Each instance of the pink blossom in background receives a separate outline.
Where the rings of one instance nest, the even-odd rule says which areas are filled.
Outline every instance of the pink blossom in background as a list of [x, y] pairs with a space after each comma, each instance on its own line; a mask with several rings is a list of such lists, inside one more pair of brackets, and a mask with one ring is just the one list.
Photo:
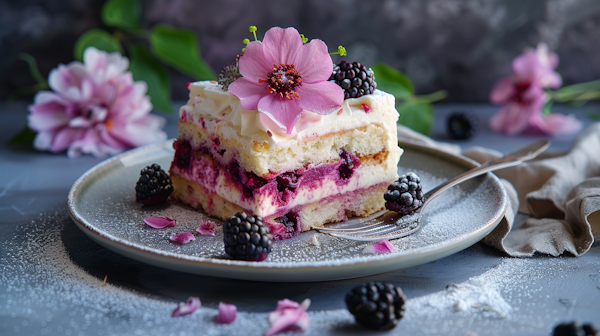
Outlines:
[[328, 81], [333, 69], [333, 64], [324, 42], [315, 38], [305, 45], [296, 28], [287, 28], [273, 27], [267, 31], [262, 42], [258, 41], [251, 42], [246, 46], [244, 54], [239, 58], [239, 70], [242, 76], [229, 86], [229, 91], [235, 96], [239, 98], [242, 106], [248, 110], [257, 110], [266, 116], [272, 120], [277, 126], [272, 130], [281, 133], [285, 132], [291, 134], [294, 127], [301, 117], [303, 109], [323, 115], [336, 112], [343, 103], [344, 96], [342, 88], [336, 84]]
[[198, 309], [201, 305], [201, 300], [197, 297], [189, 297], [186, 303], [180, 302], [174, 311], [171, 313], [171, 317], [175, 317], [184, 316], [192, 313]]
[[166, 140], [166, 133], [161, 130], [165, 123], [164, 118], [149, 114], [153, 107], [147, 93], [147, 84], [142, 81], [134, 82], [131, 73], [126, 71], [129, 65], [128, 59], [115, 52], [110, 54], [90, 46], [84, 53], [84, 62], [73, 61], [67, 65], [60, 65], [49, 73], [48, 83], [52, 91], [41, 91], [36, 94], [33, 104], [29, 106], [28, 127], [37, 132], [34, 142], [35, 149], [56, 152], [67, 150], [68, 157], [75, 157], [84, 154], [91, 154], [97, 157], [116, 154], [128, 149]]
[[550, 135], [570, 134], [579, 131], [582, 127], [582, 123], [572, 116], [567, 116], [560, 114], [543, 115], [542, 109], [548, 98], [544, 89], [549, 88], [559, 88], [562, 84], [562, 78], [553, 70], [558, 66], [559, 60], [556, 54], [548, 51], [546, 43], [540, 43], [535, 50], [527, 50], [521, 55], [515, 58], [512, 63], [513, 76], [500, 79], [495, 84], [490, 94], [490, 102], [494, 104], [503, 104], [498, 113], [489, 120], [489, 127], [494, 131], [510, 135], [518, 134], [528, 131]]
[[306, 312], [310, 305], [311, 301], [310, 299], [306, 299], [300, 304], [288, 299], [278, 301], [276, 310], [268, 314], [268, 319], [271, 327], [265, 332], [264, 336], [271, 336], [283, 332], [303, 332], [307, 330], [310, 324], [309, 318]]
[[232, 323], [235, 319], [236, 318], [237, 308], [235, 305], [231, 304], [227, 304], [223, 302], [220, 302], [218, 308], [219, 312], [217, 316], [215, 318], [215, 322], [221, 324], [228, 324]]

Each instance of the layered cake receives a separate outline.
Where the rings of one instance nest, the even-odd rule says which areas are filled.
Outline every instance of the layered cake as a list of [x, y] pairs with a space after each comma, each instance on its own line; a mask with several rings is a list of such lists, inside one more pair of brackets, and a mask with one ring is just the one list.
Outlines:
[[[331, 222], [343, 221], [352, 216], [367, 216], [385, 208], [384, 194], [390, 184], [397, 179], [397, 164], [402, 153], [397, 144], [395, 98], [391, 95], [375, 89], [371, 79], [371, 85], [338, 85], [352, 69], [353, 77], [365, 77], [363, 65], [346, 63], [334, 66], [323, 42], [319, 40], [303, 43], [295, 29], [271, 28], [262, 42], [250, 42], [239, 60], [239, 71], [242, 76], [231, 83], [203, 81], [188, 84], [189, 100], [179, 111], [179, 136], [174, 143], [175, 156], [169, 171], [174, 189], [171, 198], [205, 211], [209, 215], [225, 219], [240, 211], [261, 217], [275, 239], [287, 239], [301, 232]], [[278, 43], [289, 49], [297, 48], [297, 57], [279, 47]], [[285, 60], [273, 59], [278, 52]], [[335, 80], [336, 71], [344, 73]]]

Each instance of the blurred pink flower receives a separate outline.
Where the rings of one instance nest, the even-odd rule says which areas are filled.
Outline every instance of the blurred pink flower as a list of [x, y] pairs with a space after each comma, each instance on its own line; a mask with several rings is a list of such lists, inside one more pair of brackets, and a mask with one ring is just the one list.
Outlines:
[[239, 71], [243, 77], [239, 78], [229, 86], [229, 91], [240, 99], [241, 105], [248, 110], [257, 110], [271, 119], [279, 127], [290, 135], [294, 127], [300, 118], [303, 110], [309, 111], [324, 115], [337, 111], [342, 104], [344, 97], [343, 90], [336, 84], [328, 81], [333, 69], [333, 64], [324, 42], [315, 38], [304, 45], [297, 30], [293, 28], [286, 28], [274, 27], [267, 31], [262, 42], [258, 41], [251, 42], [246, 46], [244, 54], [239, 60]]
[[489, 126], [492, 130], [510, 135], [514, 135], [527, 131], [531, 131], [551, 135], [569, 134], [579, 131], [582, 126], [581, 122], [572, 116], [567, 116], [560, 114], [543, 115], [542, 109], [548, 98], [544, 90], [546, 88], [559, 88], [562, 84], [562, 80], [559, 74], [554, 71], [560, 61], [555, 53], [549, 52], [546, 44], [541, 42], [535, 50], [529, 49], [513, 60], [512, 65], [514, 76], [503, 78], [496, 82], [490, 94], [490, 101], [494, 104], [504, 104], [496, 115], [490, 119]]
[[56, 153], [65, 150], [70, 158], [84, 154], [91, 154], [98, 157], [115, 154], [131, 148], [166, 140], [166, 135], [161, 129], [165, 123], [164, 118], [148, 114], [153, 109], [149, 99], [146, 95], [147, 85], [142, 81], [134, 82], [131, 72], [126, 72], [129, 65], [128, 59], [115, 52], [109, 54], [90, 46], [84, 53], [84, 62], [73, 61], [67, 65], [60, 65], [49, 73], [48, 84], [53, 91], [41, 91], [36, 94], [33, 105], [29, 106], [28, 127], [38, 133], [34, 141], [34, 147], [39, 150], [48, 150]]

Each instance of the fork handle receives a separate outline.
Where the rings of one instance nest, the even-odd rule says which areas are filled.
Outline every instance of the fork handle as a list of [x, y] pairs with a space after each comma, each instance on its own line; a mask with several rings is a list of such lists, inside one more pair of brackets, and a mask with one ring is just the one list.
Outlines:
[[441, 184], [429, 191], [424, 195], [425, 201], [418, 211], [422, 211], [432, 199], [446, 190], [471, 178], [493, 171], [518, 165], [524, 160], [517, 159], [512, 161], [503, 161], [499, 162], [494, 160], [487, 161], [480, 165]]

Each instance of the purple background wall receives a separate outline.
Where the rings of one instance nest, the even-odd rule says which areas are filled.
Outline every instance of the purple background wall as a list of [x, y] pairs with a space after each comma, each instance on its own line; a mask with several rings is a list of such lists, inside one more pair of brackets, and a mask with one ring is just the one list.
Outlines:
[[[448, 102], [485, 102], [495, 79], [510, 74], [510, 61], [526, 47], [544, 41], [562, 58], [558, 69], [567, 84], [600, 79], [600, 0], [368, 0], [309, 0], [297, 1], [263, 0], [248, 1], [242, 0], [207, 1], [179, 0], [144, 0], [142, 25], [147, 28], [158, 22], [191, 29], [197, 32], [203, 56], [217, 73], [241, 51], [243, 38], [250, 38], [247, 27], [255, 24], [263, 34], [270, 26], [294, 26], [308, 37], [324, 39], [332, 51], [340, 44], [347, 48], [348, 55], [345, 59], [370, 65], [378, 61], [383, 61], [405, 72], [414, 82], [418, 93], [427, 93], [441, 89], [449, 90]], [[21, 0], [17, 1], [0, 1], [0, 100], [16, 89], [35, 83], [25, 63], [17, 59], [20, 52], [31, 53], [38, 61], [43, 76], [59, 63], [68, 63], [73, 59], [72, 50], [77, 37], [89, 28], [102, 27], [100, 19], [101, 0]], [[172, 90], [174, 99], [186, 99], [185, 83], [191, 79], [172, 70]]]

